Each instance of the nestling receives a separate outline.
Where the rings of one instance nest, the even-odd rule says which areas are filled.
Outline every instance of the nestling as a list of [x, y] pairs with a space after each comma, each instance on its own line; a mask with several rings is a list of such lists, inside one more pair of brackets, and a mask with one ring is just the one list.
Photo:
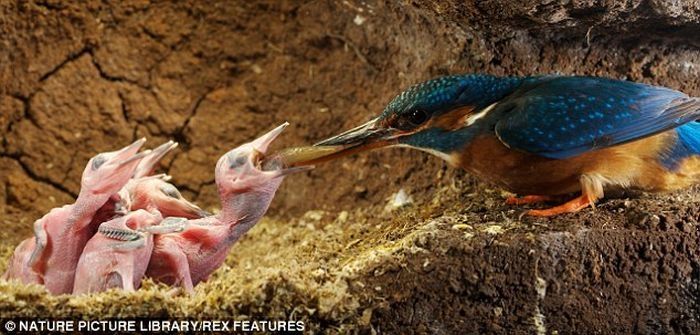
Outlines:
[[[153, 247], [153, 232], [164, 233], [178, 231], [182, 226], [165, 222], [158, 212], [153, 213], [143, 210], [137, 210], [101, 224], [97, 233], [87, 243], [77, 265], [73, 290], [73, 294], [79, 294], [104, 291], [111, 288], [119, 288], [128, 291], [133, 291], [139, 287], [147, 267]], [[174, 223], [178, 223], [182, 220], [176, 219]]]
[[90, 159], [82, 175], [80, 192], [75, 203], [54, 209], [34, 223], [35, 237], [22, 242], [16, 249], [4, 278], [9, 279], [18, 279], [24, 283], [33, 283], [44, 284], [48, 291], [54, 294], [68, 293], [72, 291], [75, 271], [77, 263], [85, 245], [96, 229], [93, 219], [98, 210], [118, 191], [128, 182], [141, 159], [151, 151], [137, 153], [146, 139], [142, 139], [118, 151], [100, 154]]
[[264, 169], [261, 164], [269, 145], [287, 127], [285, 123], [257, 139], [230, 151], [220, 158], [215, 168], [215, 179], [221, 203], [221, 211], [216, 215], [194, 220], [186, 220], [183, 232], [155, 236], [153, 253], [147, 271], [147, 276], [170, 285], [179, 285], [190, 293], [196, 284], [207, 279], [209, 275], [222, 265], [232, 245], [259, 221], [266, 212], [275, 193], [285, 176], [310, 169], [310, 167], [284, 168], [270, 161]]

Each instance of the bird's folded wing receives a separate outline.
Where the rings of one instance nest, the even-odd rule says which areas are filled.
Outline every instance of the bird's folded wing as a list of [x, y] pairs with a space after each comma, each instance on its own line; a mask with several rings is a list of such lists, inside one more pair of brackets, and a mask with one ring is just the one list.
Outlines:
[[601, 78], [579, 77], [548, 77], [525, 86], [499, 103], [497, 107], [503, 115], [496, 125], [495, 130], [498, 137], [507, 147], [556, 159], [565, 159], [588, 151], [617, 145], [643, 138], [671, 129], [700, 118], [700, 98], [691, 98], [679, 92], [670, 89], [629, 82], [617, 81]]

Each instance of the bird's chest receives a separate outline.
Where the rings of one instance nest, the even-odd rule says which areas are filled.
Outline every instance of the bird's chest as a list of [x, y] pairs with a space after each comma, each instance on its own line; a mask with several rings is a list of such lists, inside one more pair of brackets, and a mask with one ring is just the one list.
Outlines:
[[493, 135], [480, 135], [468, 144], [463, 150], [459, 160], [458, 165], [468, 171], [479, 179], [496, 184], [512, 192], [520, 194], [532, 194], [549, 195], [570, 193], [579, 190], [578, 180], [583, 164], [575, 159], [567, 160], [554, 160], [513, 150], [505, 146]]

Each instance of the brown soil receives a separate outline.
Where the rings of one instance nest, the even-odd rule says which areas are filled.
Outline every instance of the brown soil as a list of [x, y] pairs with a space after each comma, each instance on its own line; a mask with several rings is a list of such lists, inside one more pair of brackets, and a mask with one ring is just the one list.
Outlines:
[[[139, 0], [70, 4], [55, 0], [13, 1], [0, 3], [0, 204], [2, 217], [0, 271], [16, 243], [31, 234], [31, 223], [49, 209], [71, 201], [78, 191], [80, 174], [88, 158], [146, 135], [152, 147], [171, 138], [181, 142], [180, 150], [165, 161], [164, 168], [189, 198], [212, 210], [218, 205], [211, 171], [221, 153], [287, 120], [292, 124], [276, 147], [308, 144], [356, 124], [378, 113], [392, 96], [410, 84], [446, 73], [483, 72], [498, 74], [572, 73], [608, 76], [664, 85], [700, 96], [700, 42], [700, 4], [692, 2], [641, 1], [608, 2], [494, 1], [305, 1], [206, 1], [168, 2]], [[664, 195], [618, 193], [594, 209], [550, 219], [518, 219], [519, 210], [503, 205], [503, 192], [478, 182], [438, 160], [415, 151], [394, 149], [348, 157], [286, 180], [266, 218], [233, 248], [225, 267], [191, 296], [168, 296], [168, 289], [149, 283], [135, 295], [115, 292], [79, 297], [50, 297], [39, 288], [0, 281], [0, 317], [22, 316], [89, 317], [147, 316], [304, 319], [310, 329], [337, 334], [352, 330], [392, 333], [700, 333], [700, 188]], [[414, 205], [391, 212], [385, 211], [386, 199], [402, 188], [414, 198]]]

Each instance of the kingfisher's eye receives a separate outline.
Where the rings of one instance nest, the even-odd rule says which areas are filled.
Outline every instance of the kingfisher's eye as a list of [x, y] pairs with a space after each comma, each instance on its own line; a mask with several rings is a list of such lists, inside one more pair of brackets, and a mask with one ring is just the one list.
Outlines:
[[395, 127], [399, 129], [405, 130], [409, 130], [418, 126], [422, 124], [428, 120], [428, 116], [426, 112], [422, 110], [418, 109], [414, 109], [400, 116], [397, 120]]
[[423, 123], [427, 120], [428, 117], [426, 112], [422, 110], [412, 110], [407, 116], [408, 121], [417, 126]]

